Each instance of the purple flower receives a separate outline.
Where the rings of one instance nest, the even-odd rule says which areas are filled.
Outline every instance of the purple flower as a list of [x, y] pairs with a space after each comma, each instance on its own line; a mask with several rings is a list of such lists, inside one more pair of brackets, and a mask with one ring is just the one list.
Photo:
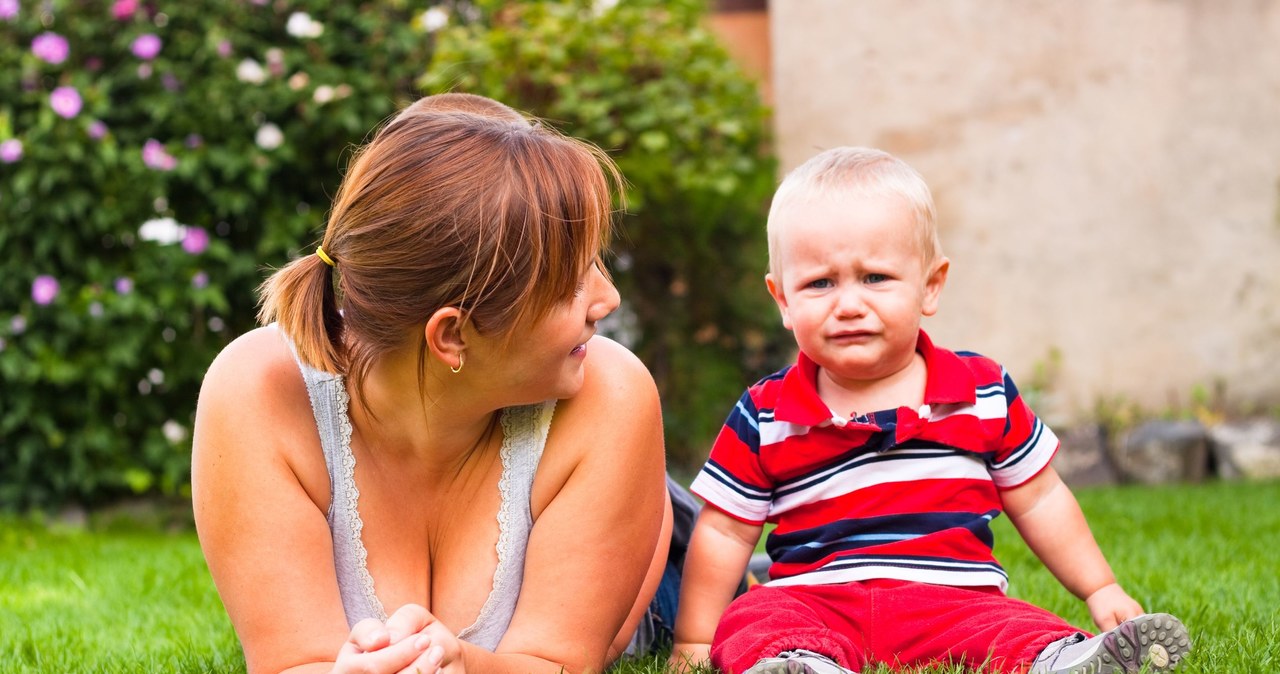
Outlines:
[[16, 162], [21, 159], [23, 155], [23, 145], [20, 139], [8, 139], [0, 143], [0, 161], [7, 164]]
[[19, 4], [17, 0], [0, 0], [0, 19], [6, 20], [10, 20], [16, 17], [19, 12]]
[[106, 124], [100, 120], [93, 120], [89, 125], [87, 131], [88, 135], [93, 139], [98, 140], [104, 137], [108, 133], [108, 128]]
[[134, 40], [131, 46], [132, 53], [138, 58], [144, 60], [153, 60], [159, 53], [162, 46], [162, 40], [155, 34], [148, 33], [141, 35]]
[[195, 149], [201, 147], [203, 144], [203, 139], [201, 135], [195, 133], [191, 133], [185, 139], [185, 146], [190, 149]]
[[192, 277], [192, 286], [198, 289], [205, 288], [209, 282], [209, 278], [207, 273], [203, 271], [199, 271]]
[[181, 243], [183, 249], [189, 254], [196, 255], [205, 251], [209, 244], [210, 239], [207, 230], [201, 227], [187, 227], [186, 231]]
[[50, 104], [56, 114], [66, 119], [72, 119], [80, 112], [83, 103], [80, 95], [74, 87], [62, 86], [52, 90], [50, 97]]
[[132, 279], [128, 277], [121, 276], [116, 279], [114, 283], [114, 288], [117, 294], [122, 295], [128, 295], [134, 290], [134, 283]]
[[31, 294], [33, 301], [40, 305], [48, 305], [55, 299], [59, 291], [59, 285], [57, 280], [53, 277], [49, 275], [39, 275], [33, 281]]
[[162, 84], [165, 89], [169, 91], [176, 91], [181, 88], [181, 82], [176, 76], [171, 73], [166, 72], [161, 77]]
[[148, 139], [144, 144], [142, 151], [142, 158], [145, 165], [150, 168], [155, 170], [166, 171], [173, 170], [176, 166], [177, 162], [175, 158], [168, 154], [163, 145], [158, 141], [154, 139]]
[[45, 62], [56, 65], [65, 61], [69, 53], [69, 46], [67, 40], [60, 35], [52, 32], [45, 32], [34, 38], [31, 48], [34, 55]]
[[131, 18], [136, 11], [138, 6], [137, 0], [117, 0], [113, 4], [112, 11], [115, 18], [122, 21]]
[[232, 55], [232, 45], [230, 41], [225, 39], [218, 42], [216, 49], [217, 53], [221, 58], [226, 58]]
[[12, 335], [18, 335], [22, 334], [26, 331], [28, 323], [26, 317], [20, 314], [17, 314], [12, 317], [10, 321], [10, 331]]

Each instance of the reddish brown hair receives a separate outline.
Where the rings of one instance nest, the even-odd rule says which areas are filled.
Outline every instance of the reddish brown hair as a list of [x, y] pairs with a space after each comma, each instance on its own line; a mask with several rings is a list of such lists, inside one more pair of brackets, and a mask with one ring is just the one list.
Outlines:
[[357, 394], [374, 361], [388, 352], [417, 343], [421, 369], [427, 354], [422, 327], [435, 310], [458, 306], [479, 331], [508, 339], [514, 326], [541, 318], [573, 293], [581, 277], [607, 243], [612, 215], [612, 193], [622, 182], [615, 166], [598, 148], [556, 132], [493, 100], [465, 94], [445, 94], [420, 99], [383, 126], [366, 146], [358, 150], [333, 203], [321, 244], [337, 267], [330, 267], [315, 254], [305, 255], [277, 271], [262, 285], [260, 319], [264, 324], [273, 321], [292, 339], [303, 363], [349, 377]]

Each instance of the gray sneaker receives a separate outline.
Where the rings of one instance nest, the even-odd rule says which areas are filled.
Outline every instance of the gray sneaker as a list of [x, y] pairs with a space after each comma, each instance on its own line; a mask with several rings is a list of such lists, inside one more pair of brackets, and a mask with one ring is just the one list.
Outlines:
[[767, 658], [759, 660], [743, 674], [858, 674], [852, 670], [846, 669], [827, 656], [810, 651], [797, 649], [780, 653], [776, 658]]
[[1189, 651], [1191, 646], [1185, 627], [1178, 619], [1168, 614], [1159, 613], [1142, 615], [1122, 623], [1114, 629], [1088, 639], [1079, 634], [1053, 642], [1044, 649], [1032, 664], [1029, 674], [1130, 674], [1140, 672], [1168, 672], [1176, 669]]

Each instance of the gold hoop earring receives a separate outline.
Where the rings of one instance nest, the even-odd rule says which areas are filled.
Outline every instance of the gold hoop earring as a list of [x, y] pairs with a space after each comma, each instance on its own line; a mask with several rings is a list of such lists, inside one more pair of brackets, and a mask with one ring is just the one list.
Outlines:
[[459, 357], [459, 361], [457, 367], [450, 366], [450, 371], [455, 374], [459, 373], [463, 367], [464, 363], [463, 355], [460, 352]]

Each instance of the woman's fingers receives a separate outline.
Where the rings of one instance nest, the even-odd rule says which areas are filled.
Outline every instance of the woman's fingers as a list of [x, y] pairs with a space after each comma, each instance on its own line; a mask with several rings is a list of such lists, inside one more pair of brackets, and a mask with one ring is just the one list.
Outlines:
[[[412, 664], [423, 659], [424, 654], [432, 648], [429, 639], [407, 638], [377, 650], [369, 652], [345, 653], [341, 654], [333, 670], [345, 674], [391, 674], [405, 671], [413, 672]], [[435, 672], [434, 668], [429, 669], [419, 668], [424, 672]]]
[[348, 642], [344, 647], [344, 651], [349, 646], [354, 648], [354, 652], [365, 652], [377, 650], [385, 647], [391, 643], [388, 631], [381, 621], [371, 618], [356, 623], [349, 634]]
[[386, 628], [389, 634], [391, 643], [397, 643], [405, 638], [420, 632], [428, 625], [436, 621], [433, 615], [422, 606], [414, 604], [406, 604], [395, 611], [386, 622]]
[[[441, 667], [444, 655], [444, 649], [437, 645], [428, 648], [416, 659], [397, 674], [436, 674], [437, 670]], [[429, 643], [429, 637], [423, 636]]]

